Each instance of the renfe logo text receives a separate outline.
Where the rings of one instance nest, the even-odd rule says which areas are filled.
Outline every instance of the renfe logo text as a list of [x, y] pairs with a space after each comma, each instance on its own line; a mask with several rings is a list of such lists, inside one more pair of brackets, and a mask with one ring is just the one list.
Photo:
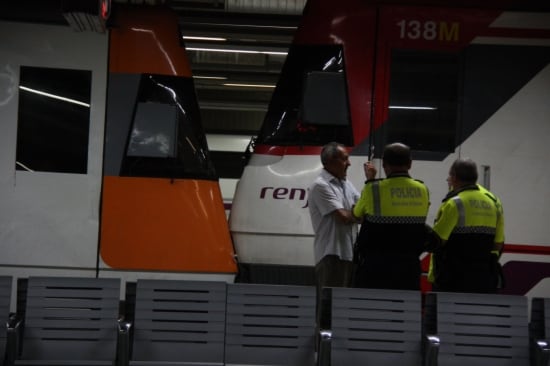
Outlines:
[[271, 198], [277, 200], [292, 200], [305, 201], [305, 205], [301, 207], [306, 209], [307, 205], [307, 189], [301, 188], [297, 188], [277, 187], [279, 188], [271, 187], [262, 187], [260, 194], [260, 199], [267, 199]]

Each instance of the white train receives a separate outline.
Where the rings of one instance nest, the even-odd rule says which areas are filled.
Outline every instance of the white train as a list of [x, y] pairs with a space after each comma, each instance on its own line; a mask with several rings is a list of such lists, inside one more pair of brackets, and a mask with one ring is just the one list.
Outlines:
[[506, 226], [506, 245], [502, 260], [508, 282], [503, 292], [525, 294], [550, 294], [550, 204], [550, 172], [547, 166], [547, 146], [550, 139], [550, 8], [541, 2], [497, 1], [474, 2], [470, 1], [418, 1], [342, 0], [329, 2], [309, 1], [289, 52], [262, 128], [255, 142], [254, 151], [237, 186], [230, 217], [230, 229], [240, 264], [251, 283], [273, 277], [283, 282], [302, 281], [305, 272], [311, 279], [313, 260], [313, 234], [307, 208], [307, 188], [321, 169], [319, 154], [322, 145], [333, 140], [346, 144], [352, 156], [348, 176], [359, 190], [363, 185], [362, 164], [373, 151], [376, 162], [386, 143], [399, 141], [409, 144], [413, 151], [412, 176], [427, 183], [431, 193], [430, 223], [447, 191], [446, 177], [451, 163], [458, 157], [471, 157], [480, 167], [480, 181], [500, 197], [504, 206]]
[[[353, 159], [348, 176], [360, 190], [363, 180], [361, 165], [373, 151], [376, 162], [385, 143], [400, 140], [412, 146], [414, 153], [412, 175], [427, 182], [432, 198], [430, 221], [446, 191], [446, 175], [451, 162], [460, 155], [474, 158], [481, 168], [481, 182], [502, 198], [506, 220], [506, 248], [502, 260], [507, 277], [506, 293], [550, 294], [550, 205], [550, 173], [546, 166], [546, 149], [550, 136], [550, 10], [545, 2], [493, 1], [479, 3], [465, 0], [439, 6], [436, 0], [417, 1], [343, 0], [330, 2], [311, 0], [307, 5], [265, 119], [241, 179], [219, 180], [213, 169], [208, 149], [237, 150], [247, 145], [249, 136], [242, 136], [239, 147], [229, 148], [227, 136], [205, 136], [200, 122], [190, 69], [183, 49], [174, 13], [129, 7], [117, 12], [116, 26], [105, 33], [75, 33], [69, 27], [0, 22], [0, 203], [0, 273], [23, 277], [35, 274], [206, 279], [290, 283], [312, 283], [313, 235], [307, 208], [307, 187], [321, 169], [319, 154], [324, 143], [334, 140], [347, 144]], [[224, 204], [231, 210], [228, 224]]]

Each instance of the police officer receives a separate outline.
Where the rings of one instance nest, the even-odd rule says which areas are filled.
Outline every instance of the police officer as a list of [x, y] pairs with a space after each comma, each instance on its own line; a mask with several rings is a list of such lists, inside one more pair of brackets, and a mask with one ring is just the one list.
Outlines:
[[368, 179], [353, 210], [354, 216], [363, 219], [355, 250], [356, 269], [353, 283], [355, 287], [403, 289], [419, 290], [421, 270], [419, 257], [424, 250], [427, 237], [425, 222], [429, 207], [429, 191], [423, 182], [414, 179], [408, 174], [412, 164], [409, 146], [400, 143], [392, 143], [385, 147], [382, 159], [386, 179], [372, 179], [377, 173], [370, 163], [367, 170]]
[[499, 256], [502, 251], [504, 239], [504, 220], [502, 206], [499, 199], [489, 191], [476, 183], [478, 176], [476, 163], [470, 159], [458, 159], [451, 166], [447, 180], [451, 190], [444, 200], [438, 212], [433, 229], [431, 244], [434, 248], [432, 270], [433, 290], [438, 291], [492, 293], [496, 292], [501, 278], [498, 261]]

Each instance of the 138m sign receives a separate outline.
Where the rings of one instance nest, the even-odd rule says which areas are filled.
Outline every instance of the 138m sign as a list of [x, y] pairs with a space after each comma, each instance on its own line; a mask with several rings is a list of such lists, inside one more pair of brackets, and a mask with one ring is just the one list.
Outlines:
[[459, 38], [459, 22], [454, 22], [450, 23], [442, 21], [438, 22], [434, 21], [403, 20], [396, 23], [399, 28], [399, 39], [420, 40], [432, 41], [436, 40], [441, 41], [456, 42]]

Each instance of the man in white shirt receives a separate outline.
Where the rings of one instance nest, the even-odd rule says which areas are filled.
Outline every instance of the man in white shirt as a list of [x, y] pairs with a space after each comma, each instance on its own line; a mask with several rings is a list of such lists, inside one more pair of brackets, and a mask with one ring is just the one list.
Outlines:
[[344, 145], [335, 142], [331, 142], [324, 146], [321, 153], [322, 171], [309, 188], [308, 203], [312, 224], [315, 233], [314, 246], [314, 256], [316, 264], [315, 270], [316, 274], [318, 292], [324, 287], [345, 287], [350, 285], [353, 268], [352, 262], [353, 258], [353, 245], [358, 231], [358, 220], [353, 217], [352, 210], [353, 206], [359, 197], [359, 193], [350, 181], [346, 180], [347, 170], [350, 165], [349, 155]]

